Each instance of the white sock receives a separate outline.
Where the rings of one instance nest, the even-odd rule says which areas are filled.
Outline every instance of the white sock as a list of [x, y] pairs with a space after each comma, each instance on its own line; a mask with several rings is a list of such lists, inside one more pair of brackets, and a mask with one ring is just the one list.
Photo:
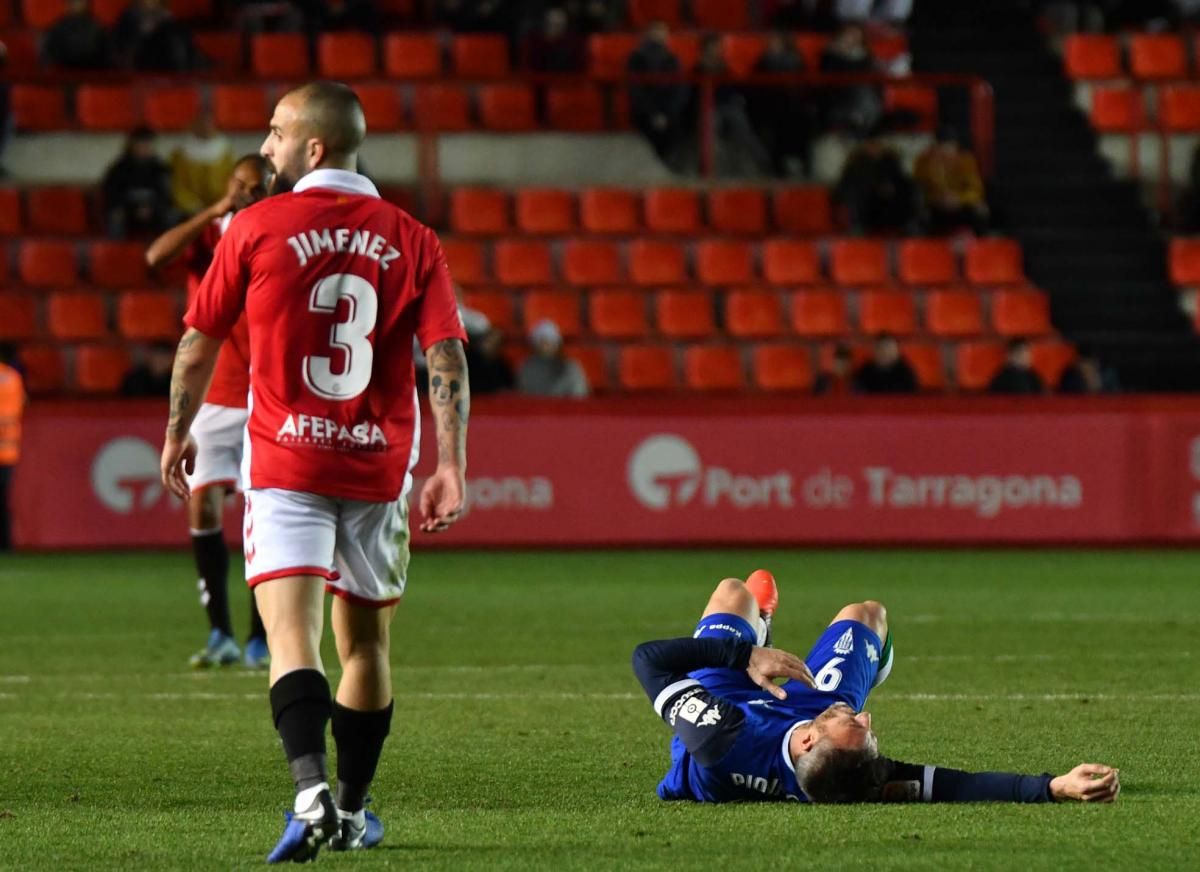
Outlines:
[[294, 813], [299, 814], [309, 811], [312, 807], [321, 791], [329, 791], [329, 785], [323, 781], [322, 783], [298, 792], [295, 800]]
[[757, 619], [757, 639], [756, 643], [759, 647], [765, 645], [767, 636], [767, 626], [766, 622], [761, 615]]
[[365, 826], [365, 809], [360, 809], [354, 812], [345, 811], [339, 808], [337, 813], [339, 820], [350, 820], [357, 829]]

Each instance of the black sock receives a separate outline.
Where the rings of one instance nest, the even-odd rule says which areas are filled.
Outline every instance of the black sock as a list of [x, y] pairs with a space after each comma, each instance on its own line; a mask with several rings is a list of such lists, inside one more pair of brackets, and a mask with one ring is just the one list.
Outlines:
[[220, 630], [227, 635], [233, 636], [228, 604], [227, 583], [229, 563], [229, 552], [221, 530], [202, 533], [193, 533], [192, 537], [196, 568], [199, 574], [200, 601], [207, 613], [211, 628]]
[[281, 740], [298, 791], [327, 781], [325, 730], [330, 717], [332, 701], [328, 681], [322, 673], [315, 669], [301, 669], [285, 674], [270, 688], [270, 698], [274, 723]]
[[248, 639], [266, 639], [266, 632], [257, 605], [253, 590], [251, 588], [250, 595], [250, 630], [248, 635]]
[[333, 706], [332, 729], [337, 749], [337, 807], [343, 811], [354, 812], [362, 809], [370, 784], [374, 777], [385, 739], [389, 733], [394, 704], [393, 700], [386, 708], [375, 711], [360, 711], [347, 708], [335, 702]]

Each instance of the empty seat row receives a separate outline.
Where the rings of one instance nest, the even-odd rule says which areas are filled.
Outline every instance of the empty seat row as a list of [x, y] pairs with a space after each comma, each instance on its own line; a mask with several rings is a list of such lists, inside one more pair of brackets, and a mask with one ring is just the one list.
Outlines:
[[[568, 239], [559, 247], [538, 239], [507, 239], [489, 245], [468, 239], [450, 238], [443, 243], [453, 276], [464, 285], [498, 283], [513, 286], [553, 284], [561, 280], [574, 285], [607, 285], [627, 282], [644, 286], [688, 284], [694, 280], [709, 286], [752, 284], [760, 280], [776, 285], [835, 283], [850, 286], [890, 285], [892, 278], [889, 243], [867, 239], [835, 240], [829, 247], [829, 277], [825, 277], [819, 246], [804, 240], [774, 239], [758, 244], [729, 239], [702, 240], [690, 245], [666, 240], [638, 239], [624, 245], [600, 239]], [[1012, 240], [987, 238], [971, 241], [965, 250], [963, 275], [968, 283], [986, 286], [1025, 284], [1020, 245]], [[898, 245], [898, 272], [903, 282], [918, 285], [953, 284], [959, 279], [954, 251], [939, 240], [907, 240]]]
[[[145, 247], [144, 242], [97, 240], [81, 246], [72, 241], [34, 239], [21, 242], [17, 248], [15, 277], [20, 283], [30, 287], [70, 287], [85, 279], [91, 284], [107, 288], [129, 288], [147, 284], [150, 280], [144, 259]], [[0, 279], [7, 273], [7, 248], [0, 249]], [[81, 271], [80, 252], [84, 255], [83, 261], [87, 268]]]
[[45, 335], [55, 339], [69, 341], [108, 339], [115, 332], [125, 339], [143, 341], [177, 339], [181, 332], [182, 303], [177, 294], [155, 290], [137, 290], [120, 293], [114, 300], [107, 294], [84, 291], [57, 291], [44, 297], [27, 293], [0, 291], [0, 340], [29, 340]]
[[1157, 93], [1156, 110], [1151, 116], [1142, 90], [1138, 87], [1120, 86], [1095, 86], [1091, 92], [1090, 119], [1095, 130], [1108, 133], [1132, 133], [1152, 129], [1173, 133], [1190, 133], [1200, 131], [1200, 85], [1174, 84], [1162, 87]]
[[1068, 76], [1075, 79], [1112, 79], [1130, 76], [1142, 80], [1163, 80], [1189, 78], [1193, 71], [1189, 58], [1189, 47], [1183, 35], [1166, 33], [1156, 34], [1138, 33], [1129, 36], [1123, 53], [1121, 38], [1115, 36], [1091, 34], [1075, 34], [1067, 37], [1063, 46], [1064, 67]]
[[891, 334], [908, 337], [922, 331], [949, 338], [977, 337], [991, 331], [1002, 336], [1044, 336], [1052, 332], [1048, 300], [1043, 293], [1031, 290], [999, 291], [988, 300], [981, 294], [963, 291], [941, 291], [928, 294], [922, 309], [914, 295], [892, 291], [866, 291], [854, 296], [830, 290], [804, 290], [786, 294], [760, 289], [735, 289], [719, 296], [697, 289], [660, 290], [652, 296], [633, 288], [596, 289], [583, 298], [572, 290], [535, 290], [519, 295], [503, 290], [472, 290], [465, 295], [465, 304], [485, 314], [493, 325], [512, 335], [544, 319], [552, 320], [566, 338], [589, 334], [608, 340], [636, 340], [653, 333], [676, 340], [702, 340], [724, 333], [741, 340], [775, 338], [790, 334], [806, 337]]

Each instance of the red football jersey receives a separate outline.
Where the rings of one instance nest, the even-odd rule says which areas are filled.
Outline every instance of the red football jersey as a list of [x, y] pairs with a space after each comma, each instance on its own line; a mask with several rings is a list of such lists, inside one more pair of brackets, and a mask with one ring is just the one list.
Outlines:
[[372, 184], [360, 175], [338, 170], [314, 170], [290, 193], [273, 196], [238, 213], [218, 245], [213, 260], [184, 321], [209, 336], [225, 338], [245, 309], [249, 331], [252, 365], [248, 488], [280, 488], [380, 503], [397, 499], [414, 462], [419, 424], [412, 351], [414, 335], [424, 349], [444, 339], [466, 339], [444, 254], [434, 233], [398, 208], [381, 200]]
[[[247, 326], [243, 317], [235, 326], [221, 348], [205, 402], [235, 408], [246, 408], [249, 384], [250, 349]], [[215, 249], [233, 214], [229, 214], [220, 219], [213, 221], [193, 243], [187, 257], [187, 288], [189, 303], [194, 297], [212, 260]]]

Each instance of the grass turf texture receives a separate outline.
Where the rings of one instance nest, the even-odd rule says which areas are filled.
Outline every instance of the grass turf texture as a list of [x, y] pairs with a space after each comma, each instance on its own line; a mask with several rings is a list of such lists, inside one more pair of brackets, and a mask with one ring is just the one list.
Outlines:
[[[393, 634], [398, 713], [373, 792], [388, 832], [384, 847], [365, 854], [320, 856], [321, 865], [343, 868], [923, 868], [1192, 868], [1200, 851], [1197, 736], [1200, 713], [1197, 557], [1183, 552], [715, 552], [418, 554]], [[269, 716], [265, 678], [240, 669], [191, 674], [185, 660], [205, 637], [186, 554], [8, 557], [0, 565], [0, 865], [15, 869], [226, 869], [259, 866], [279, 833], [292, 790]], [[803, 653], [836, 608], [846, 601], [877, 596], [890, 607], [898, 658], [892, 678], [869, 702], [883, 750], [902, 759], [966, 767], [1061, 772], [1084, 760], [1120, 765], [1124, 789], [1117, 805], [809, 807], [786, 804], [719, 807], [657, 801], [653, 790], [666, 762], [667, 729], [653, 714], [627, 667], [631, 648], [644, 639], [687, 634], [715, 581], [762, 565], [773, 569], [782, 584], [776, 643]], [[244, 632], [246, 595], [236, 584], [231, 595], [239, 633]]]

